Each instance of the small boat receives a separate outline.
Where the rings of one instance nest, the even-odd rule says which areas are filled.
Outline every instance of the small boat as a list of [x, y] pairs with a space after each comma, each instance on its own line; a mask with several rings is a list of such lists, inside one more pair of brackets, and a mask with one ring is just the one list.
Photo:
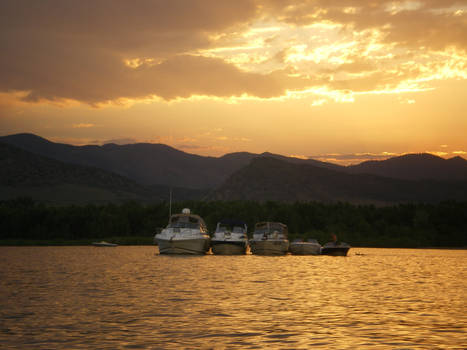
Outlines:
[[216, 231], [211, 239], [211, 248], [213, 253], [217, 255], [241, 255], [246, 254], [248, 246], [247, 227], [246, 222], [235, 220], [224, 219], [217, 223]]
[[308, 239], [306, 242], [300, 239], [297, 239], [290, 243], [290, 248], [289, 246], [290, 252], [294, 255], [319, 255], [321, 252], [321, 246], [316, 239]]
[[118, 246], [118, 244], [106, 242], [107, 241], [102, 241], [100, 242], [93, 242], [92, 245], [98, 247], [114, 247]]
[[155, 235], [154, 239], [158, 246], [160, 254], [178, 254], [201, 255], [207, 253], [210, 247], [210, 238], [208, 234], [207, 227], [204, 221], [200, 216], [192, 214], [191, 213], [190, 209], [186, 208], [180, 214], [176, 214], [171, 216], [167, 227]]
[[321, 250], [321, 254], [323, 255], [340, 256], [346, 256], [348, 252], [349, 249], [351, 248], [349, 244], [342, 242], [338, 241], [336, 235], [332, 234], [332, 242], [329, 242], [324, 245]]
[[344, 256], [346, 256], [348, 251], [351, 247], [347, 243], [341, 242], [337, 243], [333, 242], [328, 242], [323, 246], [321, 251], [321, 255]]
[[256, 224], [252, 239], [250, 241], [250, 247], [252, 254], [259, 255], [284, 255], [288, 253], [289, 246], [288, 235], [288, 229], [286, 225], [278, 222], [261, 222]]

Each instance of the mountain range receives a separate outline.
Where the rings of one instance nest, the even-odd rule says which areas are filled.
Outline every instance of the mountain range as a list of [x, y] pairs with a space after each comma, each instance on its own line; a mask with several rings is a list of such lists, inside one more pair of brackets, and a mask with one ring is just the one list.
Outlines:
[[87, 203], [91, 197], [93, 202], [113, 202], [121, 200], [135, 200], [142, 201], [163, 199], [154, 192], [148, 192], [145, 187], [127, 178], [101, 169], [80, 165], [66, 163], [25, 151], [17, 147], [0, 142], [0, 179], [1, 199], [22, 196], [31, 196], [36, 199], [47, 202], [68, 203]]
[[425, 153], [423, 154], [409, 154], [391, 158], [381, 161], [374, 161], [376, 160], [366, 161], [357, 165], [351, 165], [346, 168], [347, 172], [354, 174], [370, 174], [393, 178], [411, 180], [429, 179], [434, 180], [458, 180], [462, 181], [467, 179], [467, 161], [458, 155], [452, 158], [446, 159], [430, 154]]
[[[407, 201], [425, 201], [430, 202], [448, 199], [467, 200], [467, 161], [460, 157], [445, 159], [429, 154], [410, 154], [381, 161], [369, 161], [347, 167], [311, 159], [306, 160], [269, 153], [256, 154], [245, 152], [232, 153], [219, 157], [207, 157], [186, 153], [166, 145], [145, 143], [122, 145], [115, 144], [76, 146], [52, 142], [32, 134], [18, 134], [0, 137], [0, 187], [4, 194], [0, 199], [31, 193], [42, 199], [48, 195], [73, 201], [71, 197], [76, 196], [84, 201], [99, 198], [103, 201], [126, 200], [130, 199], [150, 201], [166, 199], [170, 188], [174, 188], [175, 199], [239, 199], [296, 201], [294, 200], [345, 201], [360, 203], [389, 203]], [[57, 195], [65, 186], [66, 190], [62, 197]]]
[[273, 158], [255, 158], [245, 167], [233, 174], [224, 184], [211, 194], [210, 199], [217, 200], [271, 200], [288, 202], [293, 201], [309, 201], [334, 202], [338, 201], [362, 204], [385, 204], [401, 202], [438, 202], [444, 200], [467, 200], [467, 181], [446, 181], [421, 179], [415, 180], [396, 179], [369, 174], [353, 174], [315, 166], [308, 164], [292, 164]]
[[304, 162], [318, 166], [334, 168], [339, 169], [339, 165], [312, 160], [304, 160], [276, 155], [270, 153], [256, 154], [244, 152], [230, 153], [218, 158], [214, 157], [205, 157], [184, 152], [163, 144], [156, 144], [142, 143], [123, 145], [119, 145], [111, 143], [100, 146], [95, 145], [77, 146], [52, 142], [32, 134], [17, 134], [0, 137], [0, 141], [17, 147], [27, 151], [67, 163], [84, 165], [103, 169], [129, 178], [143, 185], [163, 185], [197, 189], [211, 189], [220, 185], [235, 171], [245, 166], [254, 158], [259, 156], [272, 157], [296, 163]]

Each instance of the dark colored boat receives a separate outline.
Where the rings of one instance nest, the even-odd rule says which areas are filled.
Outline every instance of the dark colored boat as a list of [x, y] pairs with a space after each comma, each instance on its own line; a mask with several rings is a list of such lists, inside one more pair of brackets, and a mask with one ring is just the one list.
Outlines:
[[100, 242], [93, 242], [92, 245], [98, 247], [115, 247], [119, 245], [116, 244], [103, 241]]
[[321, 255], [342, 256], [346, 256], [348, 252], [351, 247], [347, 243], [341, 242], [328, 242], [322, 247], [321, 251]]

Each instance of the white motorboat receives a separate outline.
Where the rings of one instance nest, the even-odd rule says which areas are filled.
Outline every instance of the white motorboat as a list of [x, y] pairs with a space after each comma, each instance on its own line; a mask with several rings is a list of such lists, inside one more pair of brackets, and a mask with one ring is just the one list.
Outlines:
[[319, 255], [321, 252], [321, 246], [316, 239], [309, 239], [306, 241], [300, 240], [302, 239], [297, 239], [290, 243], [290, 248], [289, 246], [290, 252], [294, 255]]
[[190, 209], [185, 208], [181, 214], [171, 215], [168, 226], [159, 233], [155, 235], [154, 240], [158, 245], [160, 254], [183, 254], [198, 255], [205, 254], [209, 249], [210, 239], [205, 222], [200, 216], [191, 214]]
[[338, 241], [336, 235], [332, 234], [332, 241], [327, 243], [322, 247], [321, 252], [322, 255], [341, 256], [346, 256], [351, 247], [348, 243]]
[[252, 254], [261, 255], [283, 255], [287, 254], [289, 248], [288, 233], [288, 229], [286, 225], [278, 222], [261, 222], [256, 224], [252, 239], [250, 241], [250, 247]]
[[100, 241], [102, 242], [93, 242], [92, 245], [98, 247], [115, 247], [119, 245], [117, 244], [111, 243], [104, 241]]
[[247, 224], [241, 221], [224, 219], [218, 222], [215, 233], [211, 239], [211, 248], [213, 253], [219, 255], [241, 255], [246, 254], [248, 245], [247, 228]]

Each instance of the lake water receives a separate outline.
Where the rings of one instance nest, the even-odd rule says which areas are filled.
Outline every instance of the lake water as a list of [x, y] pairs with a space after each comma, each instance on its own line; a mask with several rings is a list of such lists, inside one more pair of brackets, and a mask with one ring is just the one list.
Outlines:
[[0, 247], [0, 348], [49, 349], [97, 348], [102, 349], [175, 348], [242, 348], [389, 349], [467, 349], [467, 250], [418, 250], [351, 248], [348, 257], [308, 256], [263, 257], [250, 255], [229, 257], [212, 255], [192, 257], [158, 255], [156, 246], [128, 247], [121, 246], [114, 248], [76, 247]]

